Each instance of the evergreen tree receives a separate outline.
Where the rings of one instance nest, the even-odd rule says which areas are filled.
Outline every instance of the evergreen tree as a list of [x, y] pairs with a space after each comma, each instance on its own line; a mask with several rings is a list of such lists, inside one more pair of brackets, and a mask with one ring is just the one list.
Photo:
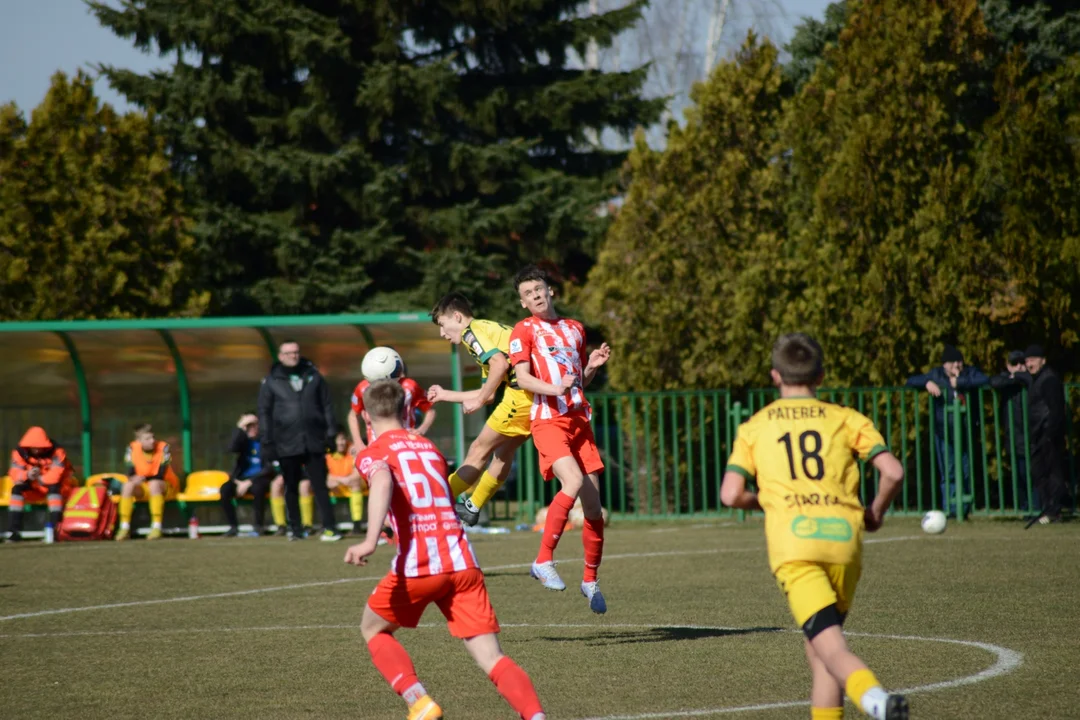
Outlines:
[[206, 298], [192, 292], [191, 278], [194, 241], [190, 233], [191, 221], [184, 211], [181, 189], [174, 179], [161, 140], [153, 134], [151, 120], [141, 113], [118, 114], [93, 95], [93, 80], [81, 72], [70, 80], [61, 72], [53, 76], [50, 90], [28, 123], [14, 103], [0, 107], [0, 315], [8, 320], [140, 317], [200, 313]]
[[[430, 306], [436, 278], [472, 278], [481, 308], [503, 292], [504, 278], [522, 262], [545, 258], [583, 276], [607, 223], [595, 210], [613, 191], [612, 175], [624, 157], [592, 146], [587, 138], [608, 128], [627, 133], [658, 118], [661, 103], [639, 98], [644, 70], [614, 73], [573, 69], [574, 52], [581, 56], [591, 39], [603, 47], [638, 18], [641, 4], [595, 16], [580, 16], [580, 0], [486, 0], [482, 2], [406, 3], [383, 0], [227, 0], [178, 4], [164, 0], [133, 0], [117, 10], [98, 2], [89, 3], [102, 23], [141, 48], [177, 56], [170, 71], [140, 75], [113, 67], [102, 68], [114, 86], [138, 105], [155, 109], [199, 221], [197, 230], [207, 286], [214, 290], [214, 312], [330, 312], [385, 306], [388, 300], [421, 308]], [[485, 258], [477, 271], [472, 251]]]
[[707, 81], [694, 87], [684, 129], [672, 124], [664, 152], [650, 151], [640, 134], [628, 162], [631, 181], [626, 198], [582, 295], [589, 317], [602, 327], [620, 360], [609, 368], [612, 385], [619, 389], [663, 389], [756, 384], [767, 378], [765, 351], [776, 331], [787, 261], [784, 257], [783, 163], [779, 161], [778, 129], [781, 117], [781, 73], [776, 48], [751, 36], [733, 61], [719, 63]]

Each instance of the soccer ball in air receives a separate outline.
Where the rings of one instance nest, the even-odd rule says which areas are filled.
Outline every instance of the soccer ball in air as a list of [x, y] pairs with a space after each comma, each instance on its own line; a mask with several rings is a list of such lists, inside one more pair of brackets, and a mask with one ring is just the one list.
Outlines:
[[394, 349], [387, 347], [375, 347], [364, 356], [361, 367], [361, 372], [364, 378], [370, 382], [391, 378], [399, 378], [404, 376], [405, 372], [404, 362], [400, 356]]
[[929, 534], [940, 534], [945, 531], [947, 524], [947, 517], [941, 510], [933, 510], [928, 512], [923, 516], [921, 524], [923, 531]]

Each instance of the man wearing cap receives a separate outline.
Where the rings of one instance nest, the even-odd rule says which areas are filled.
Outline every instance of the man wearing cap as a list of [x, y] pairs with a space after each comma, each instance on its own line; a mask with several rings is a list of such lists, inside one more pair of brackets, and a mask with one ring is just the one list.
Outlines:
[[1031, 440], [1030, 434], [1025, 438], [1024, 411], [1024, 389], [1030, 390], [1032, 378], [1026, 369], [1024, 351], [1014, 350], [1009, 352], [1006, 361], [1006, 370], [990, 379], [990, 386], [1000, 392], [1006, 406], [1008, 423], [1005, 429], [1005, 441], [1011, 442], [1012, 452], [1010, 462], [1017, 485], [1016, 506], [1020, 511], [1031, 511], [1037, 509], [1037, 495], [1028, 498], [1028, 482], [1027, 449]]
[[[913, 376], [907, 380], [906, 387], [925, 389], [931, 396], [935, 422], [934, 426], [937, 463], [942, 479], [941, 488], [943, 499], [942, 508], [946, 514], [955, 515], [956, 472], [955, 465], [955, 444], [951, 424], [946, 422], [945, 413], [946, 404], [958, 399], [962, 405], [969, 405], [968, 393], [989, 384], [989, 378], [979, 369], [965, 366], [961, 352], [953, 345], [946, 345], [941, 360], [941, 366], [933, 368], [927, 373]], [[973, 495], [966, 437], [967, 433], [962, 428], [959, 440], [962, 451], [960, 473], [963, 479], [963, 494], [969, 497]], [[970, 510], [970, 501], [965, 501], [962, 510], [965, 516]]]
[[1066, 433], [1064, 387], [1059, 377], [1046, 363], [1045, 352], [1040, 345], [1030, 345], [1025, 352], [1026, 368], [1033, 378], [1029, 399], [1029, 418], [1031, 441], [1032, 477], [1034, 486], [1043, 505], [1043, 511], [1039, 521], [1043, 524], [1059, 520], [1062, 507], [1068, 492], [1065, 469], [1065, 443]]

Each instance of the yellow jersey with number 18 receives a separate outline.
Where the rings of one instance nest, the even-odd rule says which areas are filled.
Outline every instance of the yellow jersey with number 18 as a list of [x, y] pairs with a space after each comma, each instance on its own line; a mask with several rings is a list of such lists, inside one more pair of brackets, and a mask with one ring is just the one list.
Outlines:
[[808, 397], [778, 399], [760, 411], [739, 428], [727, 469], [757, 482], [759, 501], [766, 514], [766, 536], [770, 565], [774, 572], [783, 563], [796, 560], [848, 565], [859, 557], [864, 526], [863, 507], [859, 497], [859, 471], [857, 459], [869, 460], [888, 449], [882, 436], [870, 420], [857, 411]]

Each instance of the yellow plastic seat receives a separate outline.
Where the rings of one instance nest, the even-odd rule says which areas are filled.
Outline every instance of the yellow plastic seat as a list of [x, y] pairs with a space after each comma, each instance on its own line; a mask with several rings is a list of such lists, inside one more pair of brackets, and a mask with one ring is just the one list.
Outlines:
[[9, 476], [6, 475], [0, 478], [0, 507], [5, 507], [9, 506], [13, 482]]
[[215, 470], [192, 472], [187, 478], [187, 482], [184, 492], [180, 493], [177, 499], [182, 502], [215, 502], [220, 500], [220, 488], [229, 478], [229, 474], [223, 471]]

